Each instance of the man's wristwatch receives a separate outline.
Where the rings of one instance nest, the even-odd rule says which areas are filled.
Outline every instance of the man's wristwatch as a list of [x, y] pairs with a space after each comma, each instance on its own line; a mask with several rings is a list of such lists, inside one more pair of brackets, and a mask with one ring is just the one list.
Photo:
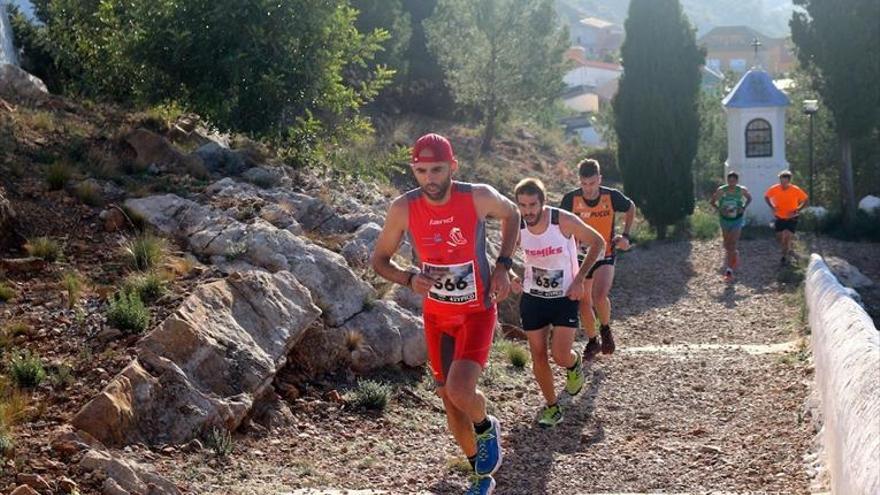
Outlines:
[[631, 240], [630, 235], [628, 233], [624, 232], [620, 234], [622, 235], [621, 236], [625, 238], [629, 241]]
[[497, 263], [502, 265], [508, 270], [512, 269], [513, 264], [513, 260], [509, 257], [503, 256], [499, 256], [497, 259]]

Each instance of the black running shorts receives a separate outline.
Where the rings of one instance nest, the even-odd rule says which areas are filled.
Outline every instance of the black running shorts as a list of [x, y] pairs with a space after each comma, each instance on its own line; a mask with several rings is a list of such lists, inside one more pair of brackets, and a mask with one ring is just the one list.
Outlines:
[[567, 297], [551, 298], [542, 298], [523, 293], [520, 302], [520, 312], [523, 330], [528, 331], [540, 330], [549, 325], [575, 328], [579, 327], [579, 302], [571, 300]]
[[[597, 260], [591, 268], [588, 273], [586, 277], [588, 279], [592, 279], [595, 271], [601, 266], [605, 265], [609, 265], [614, 266], [616, 261], [616, 256], [612, 254], [612, 255], [602, 259]], [[579, 259], [579, 263], [583, 263], [583, 259]]]
[[786, 219], [774, 218], [774, 228], [776, 232], [781, 232], [787, 230], [793, 233], [796, 231], [798, 220], [797, 216], [792, 218]]

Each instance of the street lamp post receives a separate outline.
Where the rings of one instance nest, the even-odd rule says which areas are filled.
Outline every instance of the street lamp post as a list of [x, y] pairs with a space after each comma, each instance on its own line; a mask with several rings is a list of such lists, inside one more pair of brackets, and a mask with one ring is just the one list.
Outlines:
[[818, 110], [818, 99], [803, 100], [803, 112], [809, 116], [809, 126], [810, 126], [808, 142], [809, 150], [809, 193], [811, 202], [814, 202], [813, 189], [814, 166], [813, 159], [813, 116]]

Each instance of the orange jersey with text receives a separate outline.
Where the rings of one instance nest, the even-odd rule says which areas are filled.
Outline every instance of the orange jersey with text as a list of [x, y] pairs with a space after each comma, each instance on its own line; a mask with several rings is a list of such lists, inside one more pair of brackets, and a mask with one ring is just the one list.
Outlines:
[[601, 186], [598, 198], [591, 200], [584, 198], [580, 188], [571, 191], [564, 196], [561, 204], [561, 208], [572, 212], [600, 233], [606, 242], [605, 257], [611, 256], [613, 252], [612, 240], [614, 236], [615, 224], [615, 213], [629, 211], [632, 202], [618, 190]]

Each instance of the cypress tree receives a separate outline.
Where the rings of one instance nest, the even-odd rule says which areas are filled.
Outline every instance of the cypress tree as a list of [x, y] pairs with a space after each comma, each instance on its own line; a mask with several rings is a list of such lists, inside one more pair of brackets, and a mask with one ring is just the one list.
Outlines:
[[795, 12], [790, 23], [799, 61], [810, 72], [816, 88], [833, 114], [835, 128], [841, 147], [840, 184], [844, 215], [848, 224], [855, 219], [856, 206], [853, 178], [852, 141], [873, 132], [880, 123], [880, 92], [877, 85], [880, 78], [880, 57], [876, 54], [880, 43], [880, 3], [876, 0], [795, 0], [795, 5], [804, 9]]
[[696, 45], [695, 31], [685, 16], [678, 0], [632, 0], [625, 26], [626, 38], [621, 50], [624, 72], [613, 105], [618, 143], [618, 161], [624, 180], [624, 188], [657, 232], [658, 238], [665, 238], [666, 229], [692, 213], [694, 208], [693, 177], [692, 167], [698, 148], [699, 122], [698, 104], [701, 78], [700, 67], [704, 62], [705, 52]]

